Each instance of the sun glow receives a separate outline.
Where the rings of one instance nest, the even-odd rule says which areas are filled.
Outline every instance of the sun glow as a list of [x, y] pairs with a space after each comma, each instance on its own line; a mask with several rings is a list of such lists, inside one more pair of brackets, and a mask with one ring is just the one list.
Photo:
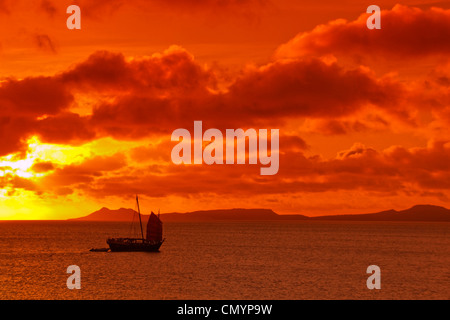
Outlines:
[[58, 197], [44, 197], [32, 191], [16, 189], [10, 194], [8, 194], [9, 191], [2, 189], [0, 192], [0, 220], [57, 220], [61, 219], [74, 218], [96, 210], [98, 206], [95, 202], [76, 194], [69, 195], [62, 198]]
[[13, 160], [13, 156], [10, 155], [1, 159], [0, 160], [0, 178], [8, 174], [12, 174], [24, 178], [30, 178], [35, 175], [31, 172], [29, 170], [33, 164], [34, 160], [29, 158], [20, 160]]
[[21, 159], [18, 154], [11, 154], [0, 158], [0, 177], [3, 177], [7, 175], [12, 175], [28, 179], [37, 178], [45, 176], [46, 172], [37, 172], [33, 171], [33, 165], [42, 162], [49, 162], [57, 164], [69, 164], [83, 159], [89, 155], [89, 152], [83, 148], [60, 145], [44, 144], [39, 141], [38, 137], [34, 136], [27, 140], [28, 148], [25, 158]]
[[[55, 171], [70, 165], [77, 165], [96, 156], [110, 156], [121, 152], [126, 154], [129, 150], [143, 145], [143, 141], [136, 141], [122, 142], [108, 137], [100, 139], [81, 145], [76, 146], [49, 144], [41, 142], [38, 136], [33, 136], [27, 140], [28, 147], [25, 154], [11, 154], [0, 158], [0, 220], [35, 220], [60, 219], [76, 217], [95, 210], [98, 206], [96, 200], [88, 198], [78, 192], [66, 193], [51, 193], [43, 181]], [[42, 167], [36, 166], [43, 164], [49, 165]], [[118, 199], [118, 207], [122, 200]]]

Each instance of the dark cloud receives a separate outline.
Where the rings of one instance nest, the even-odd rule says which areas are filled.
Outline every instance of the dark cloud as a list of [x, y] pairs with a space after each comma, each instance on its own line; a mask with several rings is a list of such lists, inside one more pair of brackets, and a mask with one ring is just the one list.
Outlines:
[[[27, 148], [26, 141], [29, 137], [38, 131], [39, 123], [39, 117], [56, 115], [69, 107], [73, 100], [73, 96], [70, 94], [69, 89], [56, 78], [48, 77], [37, 77], [20, 80], [9, 79], [0, 84], [0, 138], [2, 142], [0, 145], [0, 155], [4, 155], [17, 152], [22, 152]], [[65, 124], [63, 128], [67, 128], [69, 124]]]
[[10, 13], [9, 1], [7, 0], [0, 0], [0, 13], [4, 14], [9, 15]]
[[57, 53], [56, 47], [54, 43], [48, 35], [44, 34], [34, 34], [33, 37], [34, 42], [38, 49], [43, 51], [48, 52], [55, 54]]
[[66, 112], [62, 112], [56, 115], [47, 116], [35, 122], [33, 133], [39, 137], [41, 141], [58, 144], [58, 143], [65, 144], [71, 144], [76, 145], [94, 140], [96, 137], [96, 133], [94, 129], [89, 126], [89, 117], [79, 115], [75, 113]]
[[329, 54], [336, 54], [358, 56], [369, 56], [379, 59], [388, 59], [397, 58], [409, 60], [430, 55], [448, 55], [450, 51], [450, 11], [438, 8], [433, 8], [426, 10], [397, 5], [391, 10], [382, 10], [381, 29], [377, 30], [368, 30], [366, 26], [366, 20], [369, 15], [364, 14], [354, 21], [339, 20], [318, 26], [310, 32], [302, 32], [287, 43], [279, 47], [276, 56], [285, 58], [302, 57], [306, 55]]
[[53, 2], [49, 0], [41, 0], [40, 3], [40, 9], [47, 13], [50, 17], [54, 17], [57, 12], [57, 9]]
[[36, 173], [43, 173], [54, 170], [55, 167], [53, 163], [51, 162], [35, 162], [31, 168], [32, 171]]
[[9, 173], [5, 175], [0, 177], [0, 187], [3, 189], [9, 188], [9, 195], [13, 195], [15, 193], [16, 189], [21, 189], [35, 192], [39, 194], [40, 193], [39, 188], [39, 187], [35, 182], [25, 178]]
[[32, 118], [24, 116], [2, 115], [0, 110], [0, 137], [1, 141], [0, 146], [0, 155], [5, 155], [19, 153], [25, 155], [28, 148], [26, 141], [28, 137], [32, 134], [35, 122]]
[[377, 79], [366, 70], [361, 68], [345, 69], [335, 63], [328, 64], [318, 59], [304, 59], [276, 62], [252, 72], [246, 74], [231, 86], [229, 95], [233, 100], [233, 104], [239, 106], [241, 112], [251, 118], [278, 117], [307, 117], [328, 118], [349, 115], [367, 105], [374, 105], [388, 110], [395, 113], [403, 113], [400, 102], [404, 90], [402, 86], [388, 79]]
[[368, 126], [362, 122], [358, 120], [336, 120], [330, 119], [332, 120], [324, 120], [319, 123], [316, 128], [318, 132], [329, 135], [343, 135], [348, 133], [357, 132], [363, 132], [369, 130]]
[[32, 77], [21, 80], [9, 79], [0, 84], [0, 104], [2, 108], [0, 110], [0, 115], [23, 115], [38, 116], [46, 114], [56, 114], [60, 111], [68, 108], [73, 99], [68, 87], [63, 84], [57, 77]]
[[112, 92], [116, 94], [131, 92], [149, 96], [169, 94], [173, 96], [178, 94], [184, 96], [197, 94], [209, 87], [214, 88], [216, 85], [213, 73], [200, 66], [188, 52], [181, 48], [173, 46], [160, 55], [156, 55], [144, 59], [127, 61], [122, 54], [105, 51], [100, 51], [93, 54], [85, 61], [77, 65], [72, 69], [62, 74], [61, 78], [64, 82], [84, 90], [90, 90]]
[[[51, 77], [32, 77], [21, 80], [9, 79], [0, 85], [0, 116], [5, 125], [0, 132], [8, 143], [2, 149], [4, 154], [23, 149], [23, 142], [32, 135], [40, 136], [41, 142], [78, 144], [106, 136], [127, 140], [155, 136], [167, 135], [177, 128], [192, 128], [194, 120], [202, 120], [205, 128], [238, 128], [261, 127], [280, 128], [285, 121], [297, 118], [314, 118], [334, 121], [338, 118], [351, 115], [366, 106], [376, 107], [398, 116], [407, 117], [403, 102], [405, 89], [402, 85], [388, 78], [377, 78], [370, 72], [362, 68], [346, 69], [336, 63], [326, 63], [318, 59], [307, 59], [275, 62], [262, 67], [244, 72], [225, 90], [218, 89], [214, 70], [199, 65], [188, 52], [178, 47], [172, 47], [161, 54], [141, 59], [127, 60], [123, 55], [102, 51], [93, 54], [85, 61], [64, 72]], [[82, 115], [69, 111], [76, 101], [74, 97], [82, 95], [88, 98], [92, 96], [94, 100], [92, 111]], [[6, 138], [13, 125], [18, 125], [17, 132]], [[336, 124], [332, 130], [339, 130]], [[357, 122], [353, 127], [357, 129]]]
[[[109, 88], [116, 88], [119, 93], [114, 100], [98, 104], [94, 107], [90, 125], [106, 134], [119, 138], [135, 138], [152, 134], [167, 134], [180, 127], [192, 127], [194, 120], [204, 120], [204, 128], [246, 128], [256, 125], [281, 126], [284, 120], [295, 117], [332, 118], [350, 115], [365, 106], [376, 106], [396, 115], [406, 116], [402, 101], [405, 89], [399, 84], [387, 78], [378, 79], [364, 69], [358, 68], [347, 70], [334, 63], [328, 64], [318, 59], [298, 60], [274, 63], [259, 69], [247, 72], [240, 77], [224, 92], [212, 93], [215, 83], [212, 71], [202, 69], [184, 53], [176, 52], [155, 61], [139, 62], [139, 69], [132, 62], [126, 63], [115, 55], [118, 74], [111, 74], [102, 68], [91, 77], [86, 76], [98, 66], [92, 62], [97, 60], [91, 57], [88, 64], [83, 64], [63, 76], [65, 80], [78, 79], [81, 84], [85, 81], [92, 87], [102, 88], [104, 76]], [[362, 129], [362, 124], [354, 123], [353, 129]], [[103, 65], [103, 59], [99, 59], [99, 64]]]

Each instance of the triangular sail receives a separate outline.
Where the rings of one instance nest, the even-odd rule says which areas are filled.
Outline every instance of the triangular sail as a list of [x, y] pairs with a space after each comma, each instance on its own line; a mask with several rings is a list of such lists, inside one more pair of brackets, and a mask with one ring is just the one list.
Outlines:
[[162, 223], [158, 216], [156, 216], [152, 211], [148, 221], [147, 228], [147, 232], [146, 239], [152, 241], [161, 241], [162, 239]]

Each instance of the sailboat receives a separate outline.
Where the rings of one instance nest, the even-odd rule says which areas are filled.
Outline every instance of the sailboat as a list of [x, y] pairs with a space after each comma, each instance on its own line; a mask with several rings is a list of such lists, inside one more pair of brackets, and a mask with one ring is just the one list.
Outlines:
[[138, 196], [136, 194], [136, 200], [138, 211], [141, 234], [141, 238], [108, 238], [107, 242], [112, 252], [123, 252], [142, 251], [153, 252], [158, 251], [165, 239], [162, 238], [162, 224], [158, 212], [158, 216], [152, 212], [150, 216], [147, 224], [146, 237], [144, 238], [141, 215], [140, 213]]

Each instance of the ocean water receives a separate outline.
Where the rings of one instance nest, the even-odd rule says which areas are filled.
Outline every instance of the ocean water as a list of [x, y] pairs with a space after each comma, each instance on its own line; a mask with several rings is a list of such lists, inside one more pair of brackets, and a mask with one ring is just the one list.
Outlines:
[[[130, 224], [109, 222], [41, 221], [11, 222], [0, 222], [0, 299], [379, 299], [450, 299], [450, 223], [444, 223], [287, 221], [281, 222], [164, 223], [165, 242], [158, 253], [129, 253], [89, 252], [90, 248], [106, 247], [107, 236], [130, 236]], [[81, 290], [69, 290], [65, 284], [69, 276], [66, 272], [68, 265], [78, 265], [81, 269]], [[381, 269], [381, 290], [369, 290], [366, 285], [368, 265], [378, 265]]]

